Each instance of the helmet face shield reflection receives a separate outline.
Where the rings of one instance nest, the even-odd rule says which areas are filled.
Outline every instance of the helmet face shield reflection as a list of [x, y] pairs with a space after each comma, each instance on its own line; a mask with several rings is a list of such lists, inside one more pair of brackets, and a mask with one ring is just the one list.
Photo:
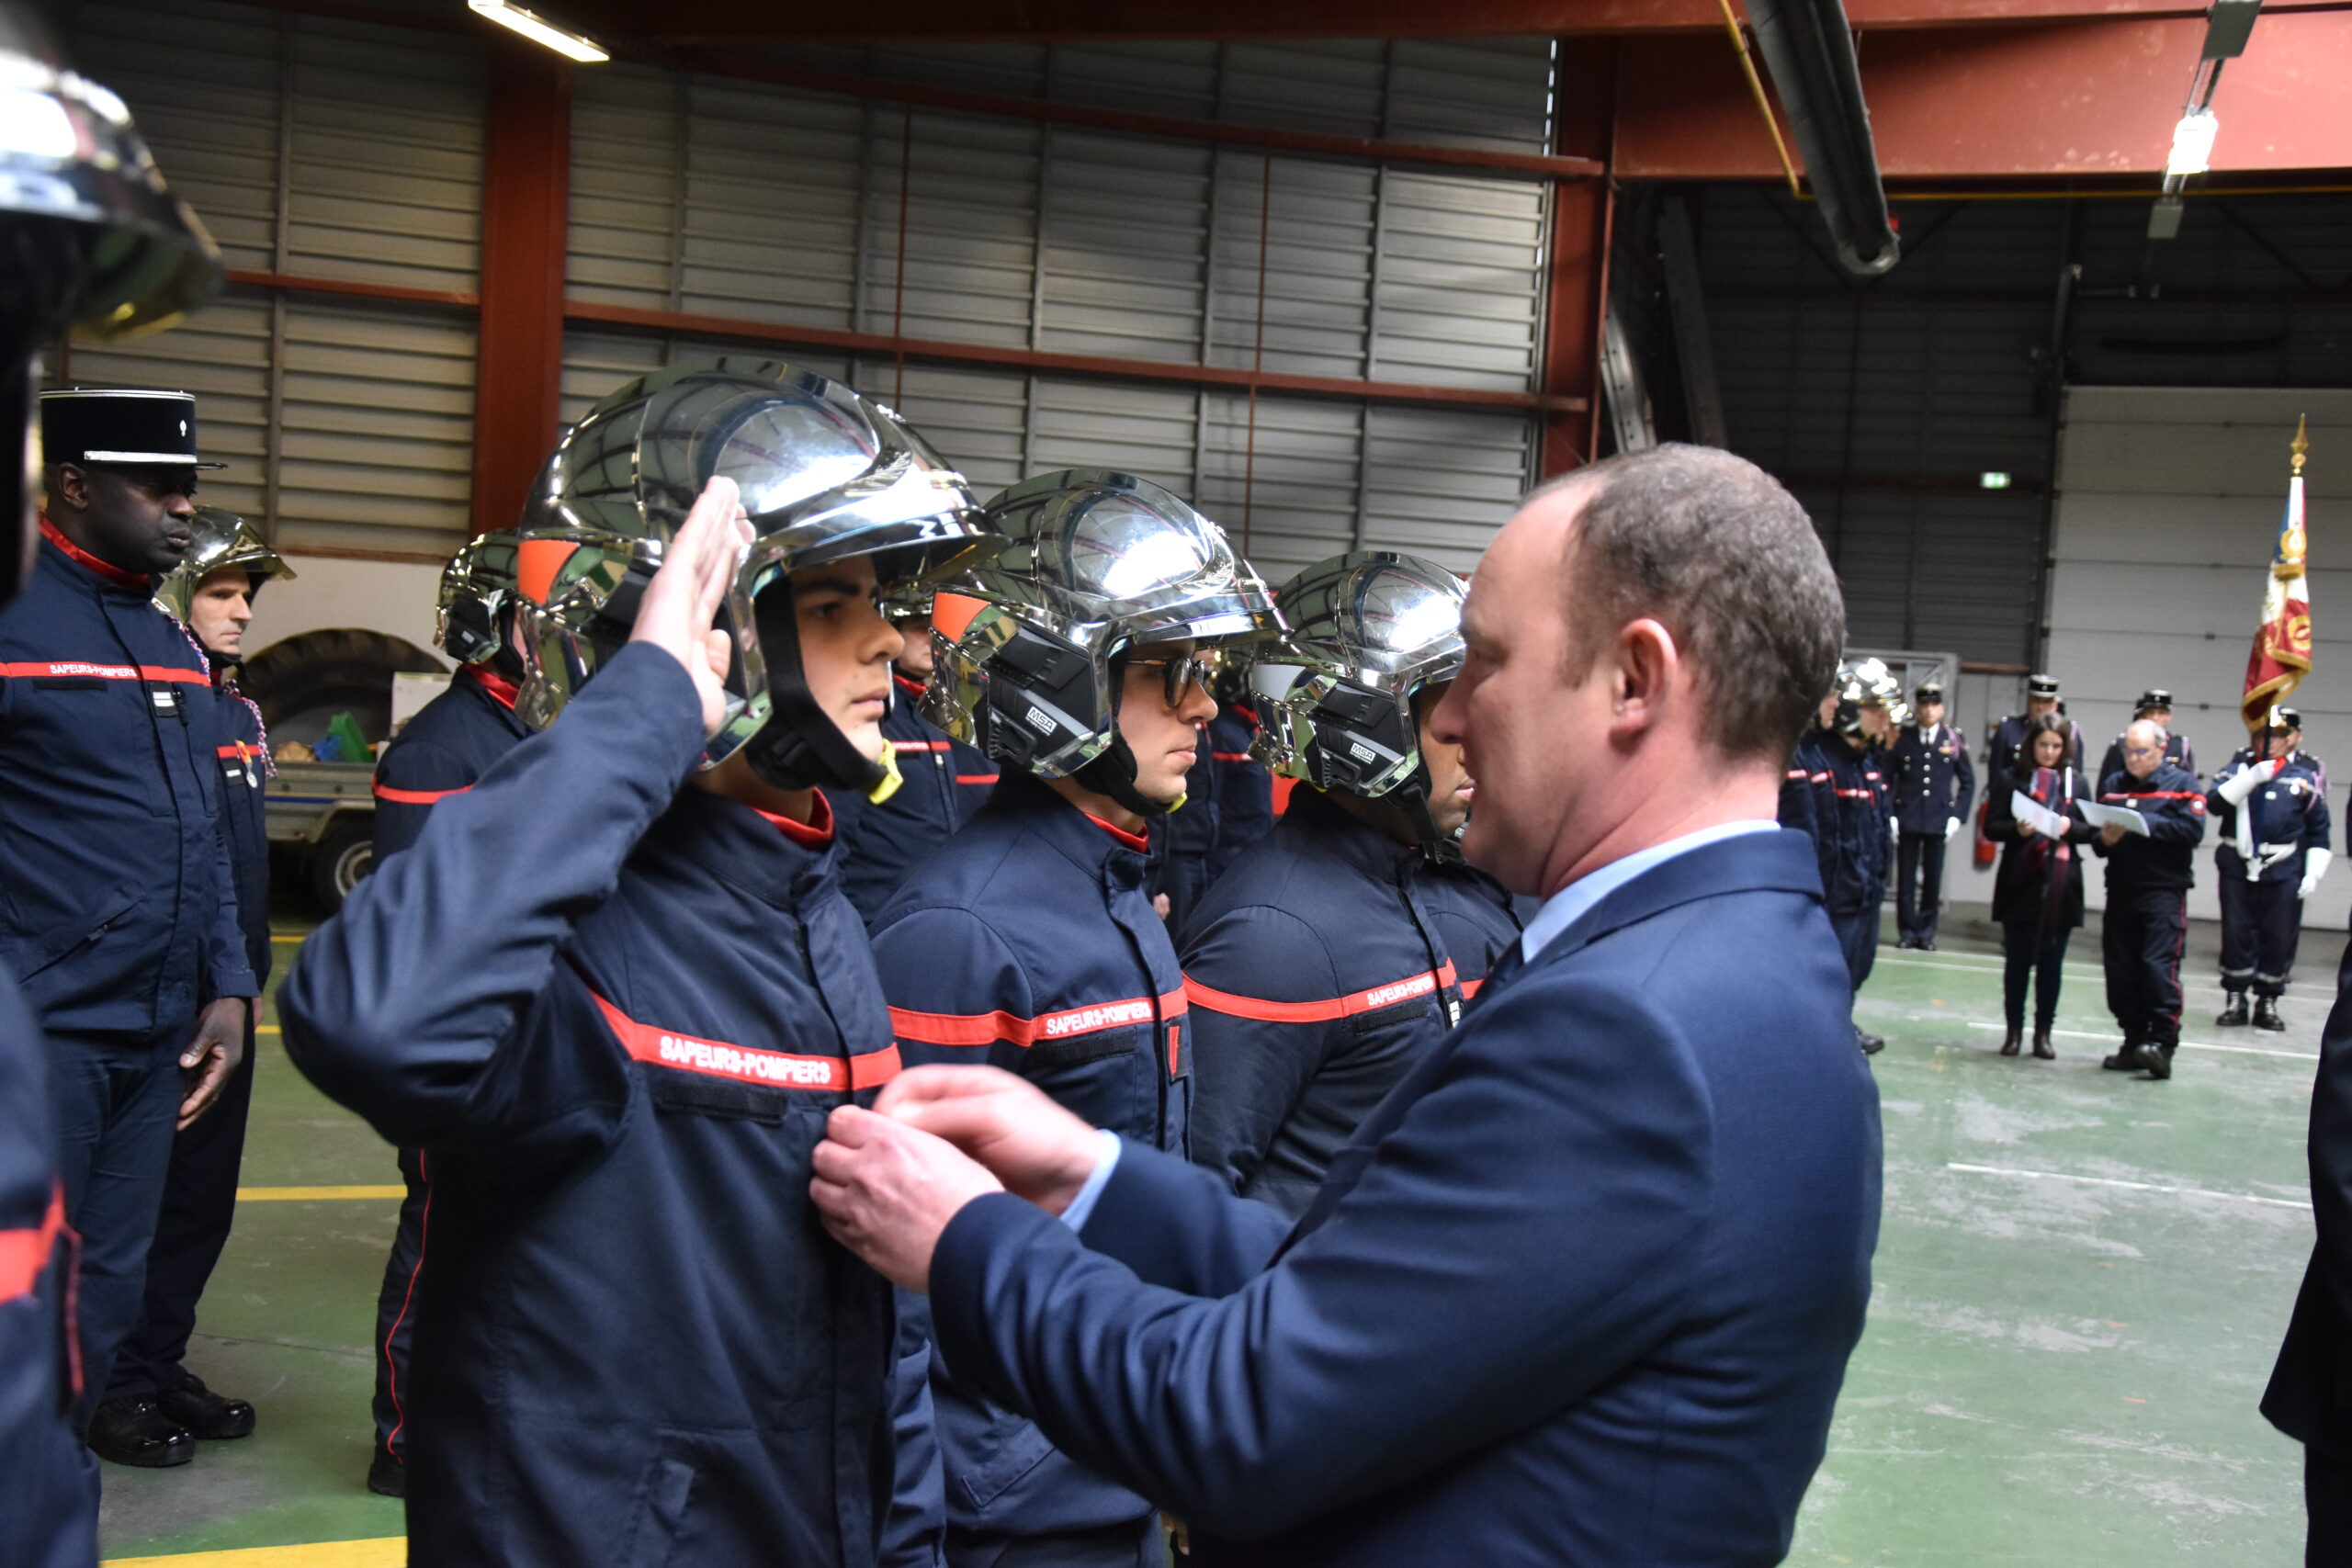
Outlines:
[[442, 570], [436, 611], [435, 642], [451, 658], [465, 665], [486, 664], [506, 647], [503, 621], [515, 602], [517, 538], [512, 528], [481, 535], [460, 548]]
[[[797, 708], [789, 722], [828, 746], [840, 733], [809, 709], [794, 648], [778, 666], [760, 635], [759, 595], [797, 572], [858, 557], [872, 557], [883, 591], [942, 570], [980, 548], [979, 508], [965, 481], [892, 412], [829, 379], [776, 362], [732, 359], [640, 377], [603, 400], [564, 437], [542, 475], [522, 522], [517, 579], [527, 621], [527, 678], [517, 711], [528, 724], [544, 725], [627, 639], [642, 592], [697, 497], [714, 476], [735, 479], [755, 536], [726, 595], [719, 624], [732, 642], [727, 720], [704, 754], [707, 768], [743, 748], [774, 721], [780, 701]], [[833, 747], [835, 774], [854, 765]]]

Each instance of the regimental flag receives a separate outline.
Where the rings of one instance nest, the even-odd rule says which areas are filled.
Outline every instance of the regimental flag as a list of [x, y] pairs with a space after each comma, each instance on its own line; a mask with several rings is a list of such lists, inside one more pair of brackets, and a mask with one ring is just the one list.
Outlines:
[[2242, 701], [2242, 719], [2250, 733], [2266, 728], [2271, 709], [2287, 699], [2311, 667], [2312, 628], [2305, 561], [2307, 545], [2303, 472], [2308, 442], [2301, 420], [2291, 446], [2292, 467], [2285, 512], [2265, 591], [2262, 617], [2249, 657]]

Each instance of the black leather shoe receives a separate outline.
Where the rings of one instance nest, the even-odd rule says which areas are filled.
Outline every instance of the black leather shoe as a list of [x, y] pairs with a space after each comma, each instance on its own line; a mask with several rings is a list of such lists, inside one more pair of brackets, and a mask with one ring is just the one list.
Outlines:
[[2171, 1065], [2176, 1047], [2170, 1043], [2160, 1044], [2152, 1043], [2143, 1047], [2143, 1064], [2151, 1080], [2168, 1080], [2171, 1076]]
[[201, 1380], [189, 1373], [183, 1382], [170, 1389], [159, 1390], [154, 1401], [164, 1414], [198, 1439], [222, 1439], [241, 1438], [254, 1431], [256, 1412], [249, 1403], [222, 1396], [209, 1391]]
[[368, 1489], [371, 1494], [401, 1499], [405, 1495], [405, 1464], [380, 1447], [377, 1447], [366, 1479]]
[[2103, 1058], [2101, 1066], [2104, 1070], [2130, 1072], [2141, 1071], [2146, 1066], [2142, 1055], [2143, 1047], [2138, 1041], [2127, 1040], [2120, 1050]]
[[1858, 1031], [1857, 1034], [1858, 1043], [1860, 1050], [1865, 1055], [1875, 1055], [1884, 1048], [1885, 1042], [1883, 1037]]
[[2012, 1027], [2007, 1030], [1998, 1054], [2007, 1056], [2017, 1056], [2019, 1053], [2023, 1043], [2022, 1030], [2017, 1027]]
[[2045, 1060], [2054, 1059], [2055, 1055], [2050, 1030], [2038, 1030], [2034, 1035], [2031, 1047], [2033, 1057]]
[[2247, 1026], [2249, 1019], [2246, 998], [2243, 991], [2227, 992], [2227, 1000], [2224, 1008], [2215, 1020], [2216, 1026], [2228, 1028]]
[[2278, 1014], [2277, 998], [2265, 997], [2257, 999], [2255, 1005], [2252, 1020], [2253, 1028], [2273, 1032], [2284, 1032], [2287, 1027]]
[[1935, 942], [1932, 938], [1920, 938], [1914, 942], [1916, 950], [1931, 953], [1937, 951]]
[[118, 1464], [145, 1468], [168, 1468], [187, 1463], [193, 1459], [195, 1444], [191, 1435], [160, 1410], [154, 1398], [140, 1396], [115, 1399], [101, 1404], [94, 1415], [88, 1435], [88, 1445], [100, 1458]]

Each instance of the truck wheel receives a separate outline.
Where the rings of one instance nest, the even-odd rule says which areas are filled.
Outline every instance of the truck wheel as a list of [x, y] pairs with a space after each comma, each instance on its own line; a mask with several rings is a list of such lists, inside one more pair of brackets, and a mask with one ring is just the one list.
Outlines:
[[393, 674], [402, 672], [436, 673], [447, 671], [447, 662], [402, 639], [360, 628], [338, 627], [305, 633], [277, 642], [247, 660], [241, 682], [244, 694], [260, 706], [274, 744], [289, 739], [315, 745], [338, 712], [351, 712], [369, 742], [382, 742], [389, 734]]
[[348, 817], [329, 826], [309, 856], [309, 876], [313, 895], [326, 915], [334, 914], [351, 890], [368, 874], [372, 866], [372, 821]]

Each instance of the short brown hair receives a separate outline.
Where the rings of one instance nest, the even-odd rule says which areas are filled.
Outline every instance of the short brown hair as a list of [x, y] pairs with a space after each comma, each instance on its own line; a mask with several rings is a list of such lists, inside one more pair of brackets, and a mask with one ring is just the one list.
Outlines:
[[1846, 628], [1840, 587], [1808, 515], [1785, 488], [1754, 464], [1719, 449], [1671, 443], [1647, 452], [1611, 457], [1545, 484], [1529, 499], [1574, 484], [1589, 492], [1564, 554], [1570, 667], [1580, 678], [1609, 638], [1633, 619], [1650, 616], [1666, 626], [1690, 664], [1705, 705], [1702, 737], [1730, 757], [1769, 757], [1784, 763], [1834, 679]]

